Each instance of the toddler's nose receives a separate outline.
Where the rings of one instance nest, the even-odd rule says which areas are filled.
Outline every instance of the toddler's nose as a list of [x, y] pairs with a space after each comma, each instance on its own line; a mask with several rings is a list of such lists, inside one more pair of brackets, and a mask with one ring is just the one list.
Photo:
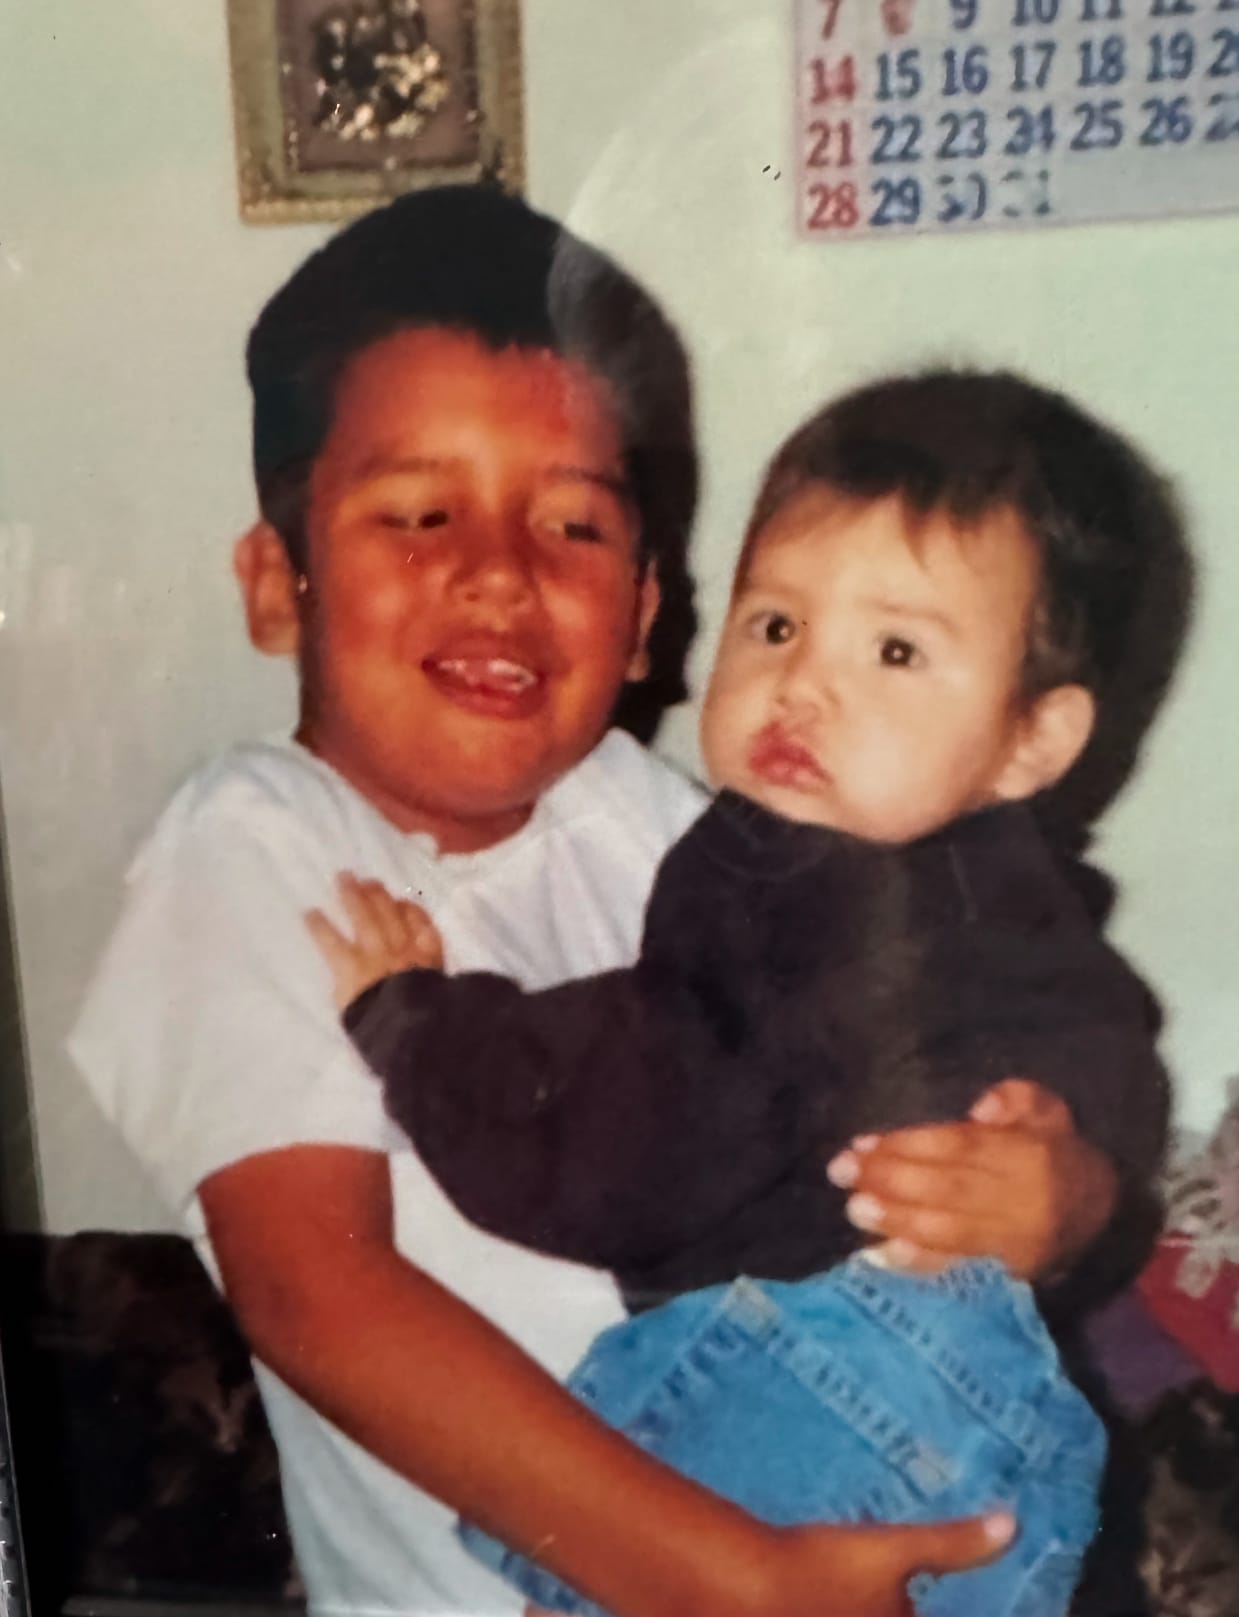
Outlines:
[[795, 645], [784, 660], [776, 695], [781, 708], [788, 713], [820, 713], [832, 707], [838, 701], [837, 683], [834, 672], [821, 652], [810, 645], [806, 637], [803, 643]]

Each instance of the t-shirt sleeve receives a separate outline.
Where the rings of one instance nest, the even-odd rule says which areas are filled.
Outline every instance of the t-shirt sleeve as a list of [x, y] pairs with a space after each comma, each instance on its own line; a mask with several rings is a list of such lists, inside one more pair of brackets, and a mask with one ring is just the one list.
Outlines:
[[187, 1217], [198, 1185], [212, 1173], [245, 1157], [297, 1144], [320, 1143], [389, 1152], [400, 1138], [384, 1115], [380, 1089], [339, 1027], [327, 974], [303, 923], [306, 909], [327, 904], [339, 855], [317, 845], [316, 833], [279, 804], [241, 799], [172, 809], [130, 873], [124, 907], [69, 1043], [71, 1053], [100, 1104], [150, 1171], [179, 1217]]

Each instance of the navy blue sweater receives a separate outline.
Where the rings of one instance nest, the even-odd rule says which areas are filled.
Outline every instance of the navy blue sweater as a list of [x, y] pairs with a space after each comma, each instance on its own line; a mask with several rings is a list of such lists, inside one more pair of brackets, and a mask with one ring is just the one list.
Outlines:
[[1079, 1128], [1120, 1169], [1121, 1215], [1057, 1300], [1069, 1315], [1121, 1285], [1142, 1261], [1154, 1228], [1150, 1185], [1165, 1142], [1169, 1089], [1152, 1041], [1155, 1010], [1144, 986], [1100, 936], [1080, 895], [1087, 883], [1049, 846], [1027, 806], [984, 809], [913, 845], [881, 846], [779, 817], [726, 791], [665, 857], [651, 897], [637, 965], [530, 994], [497, 975], [409, 972], [376, 985], [349, 1007], [344, 1024], [384, 1084], [387, 1106], [458, 1209], [485, 1230], [548, 1253], [614, 1270], [631, 1307], [740, 1275], [791, 1279], [831, 1267], [867, 1240], [844, 1217], [845, 1195], [825, 1181], [823, 1163], [857, 1133], [962, 1117], [983, 1089], [1008, 1076], [1029, 1076], [1065, 1099]]

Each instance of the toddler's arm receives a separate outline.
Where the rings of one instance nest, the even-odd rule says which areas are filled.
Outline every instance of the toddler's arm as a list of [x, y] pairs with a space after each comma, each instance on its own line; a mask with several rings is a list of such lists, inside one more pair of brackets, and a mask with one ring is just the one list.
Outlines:
[[765, 1138], [760, 1114], [774, 1102], [723, 1049], [709, 1017], [693, 996], [678, 996], [673, 1005], [635, 967], [569, 982], [540, 993], [526, 993], [506, 979], [481, 972], [441, 977], [442, 949], [434, 924], [417, 906], [396, 900], [377, 883], [342, 876], [339, 890], [354, 933], [347, 937], [318, 911], [306, 916], [312, 935], [331, 969], [346, 1028], [383, 1084], [387, 1108], [458, 1208], [481, 1228], [544, 1252], [612, 1270], [649, 1262], [711, 1228], [783, 1170], [783, 1158], [747, 1153], [743, 1171], [716, 1172], [720, 1155], [732, 1163], [737, 1142]]

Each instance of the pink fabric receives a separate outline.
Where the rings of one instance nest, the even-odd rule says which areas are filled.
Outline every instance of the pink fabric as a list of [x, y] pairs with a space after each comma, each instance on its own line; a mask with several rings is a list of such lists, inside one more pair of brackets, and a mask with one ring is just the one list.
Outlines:
[[1239, 1390], [1239, 1263], [1220, 1262], [1204, 1290], [1188, 1271], [1193, 1256], [1191, 1238], [1172, 1231], [1163, 1238], [1136, 1285], [1150, 1313], [1167, 1332], [1171, 1334], [1221, 1389], [1234, 1393]]

